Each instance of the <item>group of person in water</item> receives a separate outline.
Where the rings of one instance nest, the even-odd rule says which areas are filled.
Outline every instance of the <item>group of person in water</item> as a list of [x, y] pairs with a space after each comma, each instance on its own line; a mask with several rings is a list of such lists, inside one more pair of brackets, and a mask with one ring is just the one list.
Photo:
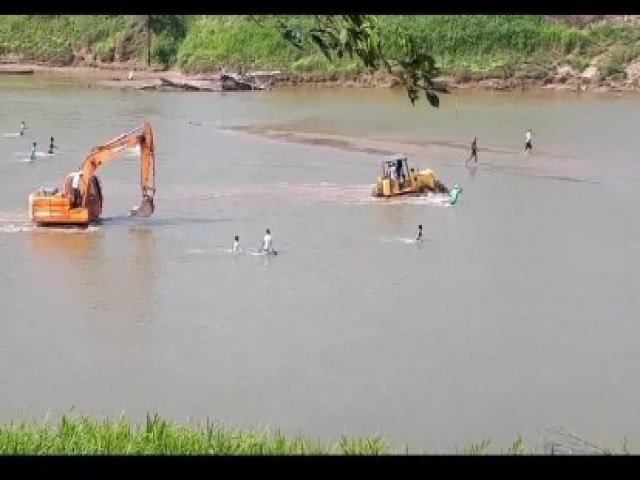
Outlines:
[[[49, 146], [47, 152], [50, 155], [54, 154], [54, 150], [58, 148], [55, 144], [55, 142], [53, 135], [50, 139]], [[30, 154], [30, 160], [35, 160], [36, 158], [37, 147], [37, 143], [34, 141], [32, 144]], [[20, 125], [19, 134], [20, 136], [24, 136], [25, 130], [29, 129], [23, 120]]]
[[[532, 154], [532, 130], [528, 129], [525, 133], [525, 145], [523, 150], [519, 155], [528, 154]], [[471, 153], [469, 158], [465, 162], [465, 166], [472, 158], [476, 164], [478, 160], [477, 147], [477, 137], [474, 137], [471, 143]]]
[[[277, 255], [277, 251], [273, 247], [273, 243], [271, 233], [269, 228], [267, 228], [260, 248], [258, 253], [263, 253], [269, 255]], [[244, 252], [244, 250], [240, 243], [238, 234], [236, 235], [233, 242], [231, 252], [235, 254]]]
[[[271, 233], [269, 228], [267, 228], [261, 245], [257, 253], [263, 253], [269, 255], [278, 255], [277, 251], [273, 247], [273, 242]], [[231, 249], [231, 254], [238, 254], [244, 252], [244, 248], [241, 246], [239, 237], [237, 234], [234, 238]], [[423, 227], [421, 223], [418, 227], [416, 236], [414, 240], [417, 243], [422, 242], [423, 238]]]
[[[271, 229], [267, 228], [260, 248], [257, 253], [263, 253], [269, 255], [278, 255], [277, 251], [273, 247], [273, 242], [270, 230]], [[237, 234], [234, 238], [232, 245], [231, 252], [233, 254], [243, 253], [244, 249], [240, 243], [239, 237]], [[416, 236], [414, 240], [417, 243], [422, 242], [423, 238], [423, 227], [421, 223], [418, 227]]]

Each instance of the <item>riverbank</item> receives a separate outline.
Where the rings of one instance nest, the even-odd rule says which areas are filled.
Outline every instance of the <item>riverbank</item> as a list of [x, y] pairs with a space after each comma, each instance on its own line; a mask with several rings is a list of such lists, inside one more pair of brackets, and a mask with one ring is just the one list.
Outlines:
[[373, 455], [387, 453], [387, 445], [381, 437], [361, 438], [343, 438], [335, 444], [324, 443], [300, 437], [289, 436], [266, 428], [238, 431], [216, 423], [196, 424], [183, 426], [163, 419], [156, 415], [149, 415], [143, 424], [134, 424], [125, 419], [101, 421], [89, 418], [64, 415], [57, 423], [22, 422], [14, 425], [0, 426], [0, 454], [35, 454], [39, 455], [60, 454], [109, 454], [113, 455], [168, 454], [186, 455], [193, 454], [226, 455], [277, 455], [354, 454]]
[[[62, 454], [83, 455], [266, 455], [379, 455], [419, 453], [424, 455], [430, 452], [413, 452], [408, 445], [394, 450], [382, 436], [360, 437], [342, 436], [337, 442], [325, 442], [300, 436], [292, 436], [266, 427], [240, 430], [232, 429], [218, 422], [180, 424], [166, 420], [157, 415], [148, 415], [144, 423], [134, 423], [122, 416], [119, 420], [98, 420], [85, 416], [63, 415], [58, 422], [45, 421], [41, 423], [29, 420], [0, 426], [0, 455], [58, 455]], [[495, 454], [514, 455], [542, 453], [547, 454], [596, 454], [629, 453], [625, 442], [619, 450], [610, 450], [590, 443], [569, 432], [559, 430], [551, 432], [556, 438], [537, 448], [526, 447], [522, 437], [518, 437], [505, 448], [496, 447], [486, 439], [455, 451], [456, 454], [471, 455]]]
[[[194, 87], [189, 90], [216, 90], [215, 85], [220, 79], [220, 72], [192, 74], [186, 73], [178, 69], [145, 69], [134, 63], [94, 65], [58, 66], [24, 63], [8, 63], [0, 58], [0, 78], [4, 75], [56, 76], [89, 81], [90, 83], [112, 88], [146, 90], [163, 88], [159, 79], [166, 79], [177, 84]], [[533, 76], [525, 74], [517, 75], [507, 78], [481, 74], [471, 75], [443, 76], [438, 79], [451, 90], [462, 90], [507, 91], [526, 90], [539, 91], [543, 90], [576, 92], [580, 91], [603, 92], [640, 92], [640, 62], [628, 66], [628, 78], [624, 81], [612, 79], [602, 79], [593, 74], [593, 69], [586, 72], [579, 72], [566, 65], [560, 65], [542, 75]], [[383, 73], [371, 74], [295, 74], [278, 72], [270, 74], [266, 72], [263, 84], [266, 89], [282, 87], [313, 88], [393, 88], [398, 86], [397, 80]]]
[[[98, 78], [116, 82], [126, 79], [128, 71], [135, 70], [135, 82], [150, 81], [147, 85], [133, 83], [108, 85], [120, 88], [155, 88], [153, 82], [164, 75], [185, 83], [204, 77], [214, 77], [223, 71], [279, 71], [268, 82], [268, 86], [388, 88], [397, 81], [383, 73], [367, 75], [358, 60], [342, 58], [330, 62], [310, 45], [298, 50], [281, 38], [279, 31], [279, 21], [303, 30], [313, 29], [313, 16], [283, 16], [280, 20], [266, 16], [259, 23], [246, 16], [156, 16], [150, 50], [144, 15], [108, 15], [104, 16], [50, 15], [46, 16], [0, 16], [0, 73], [13, 70], [14, 74], [46, 73]], [[637, 27], [640, 16], [522, 16], [478, 15], [457, 16], [438, 15], [434, 16], [379, 16], [385, 54], [392, 57], [402, 54], [394, 33], [399, 29], [413, 32], [431, 47], [435, 60], [450, 88], [506, 91], [534, 89], [581, 91], [637, 91], [640, 87], [640, 31]], [[147, 72], [147, 55], [156, 68]]]

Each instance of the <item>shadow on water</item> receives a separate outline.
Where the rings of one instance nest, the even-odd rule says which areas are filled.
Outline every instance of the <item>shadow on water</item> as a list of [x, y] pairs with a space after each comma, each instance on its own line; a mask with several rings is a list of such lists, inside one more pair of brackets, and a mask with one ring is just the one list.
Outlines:
[[[88, 312], [101, 312], [89, 324], [94, 326], [96, 336], [100, 336], [104, 328], [113, 331], [111, 322], [100, 322], [110, 315], [140, 324], [152, 323], [157, 314], [156, 309], [157, 249], [155, 230], [152, 226], [132, 225], [125, 232], [131, 240], [125, 248], [120, 249], [117, 258], [122, 261], [112, 262], [108, 261], [112, 256], [108, 246], [114, 239], [103, 230], [93, 226], [83, 230], [53, 230], [29, 232], [28, 238], [29, 246], [38, 269], [54, 276], [59, 283], [65, 286], [65, 290], [83, 300]], [[136, 332], [130, 328], [125, 328], [129, 341]]]
[[94, 286], [105, 274], [104, 264], [105, 244], [105, 236], [95, 227], [82, 230], [63, 230], [31, 231], [28, 235], [28, 244], [32, 253], [31, 257], [37, 270], [55, 279], [57, 285], [62, 285], [64, 293], [62, 299], [68, 292], [72, 292], [80, 298], [85, 298], [88, 308], [101, 308], [95, 301], [95, 291]]
[[475, 180], [478, 168], [477, 165], [466, 165], [466, 168], [469, 175], [469, 177], [471, 181]]
[[60, 255], [65, 259], [71, 261], [88, 257], [101, 247], [100, 246], [103, 240], [103, 236], [95, 229], [60, 230], [53, 229], [49, 230], [37, 230], [31, 231], [29, 236], [30, 244], [36, 254], [50, 259], [52, 255]]
[[[501, 165], [483, 162], [481, 166], [472, 166], [466, 165], [464, 166], [472, 180], [475, 179], [478, 167], [486, 171], [493, 171], [515, 176], [548, 180], [552, 180], [577, 183], [597, 185], [605, 185], [605, 183], [603, 182], [586, 178], [581, 178], [564, 175], [538, 174], [523, 170], [521, 166], [515, 166]], [[442, 165], [443, 168], [459, 168], [457, 165]]]
[[586, 183], [596, 185], [604, 185], [604, 183], [602, 182], [586, 179], [582, 179], [573, 177], [557, 175], [538, 175], [532, 174], [527, 176], [531, 177], [563, 181], [578, 183]]
[[156, 304], [154, 300], [154, 292], [157, 288], [156, 284], [157, 272], [155, 265], [157, 247], [157, 243], [154, 233], [154, 229], [147, 225], [131, 225], [128, 229], [129, 236], [133, 239], [134, 249], [132, 265], [133, 267], [130, 288], [127, 290], [135, 293], [132, 299], [136, 307], [136, 314], [134, 318], [137, 323], [149, 323], [153, 322], [156, 316], [155, 308]]

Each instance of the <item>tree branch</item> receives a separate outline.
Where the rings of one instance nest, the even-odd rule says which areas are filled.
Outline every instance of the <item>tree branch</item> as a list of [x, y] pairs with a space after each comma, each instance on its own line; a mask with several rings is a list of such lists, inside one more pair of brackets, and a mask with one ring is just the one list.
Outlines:
[[[291, 21], [285, 22], [282, 16], [273, 16], [277, 22], [277, 27], [285, 40], [300, 49], [310, 45], [314, 46], [330, 61], [343, 58], [358, 59], [368, 71], [383, 70], [397, 78], [406, 89], [411, 103], [415, 104], [422, 91], [430, 105], [437, 108], [439, 104], [438, 93], [449, 93], [445, 86], [435, 84], [434, 80], [439, 72], [425, 39], [416, 34], [399, 29], [391, 35], [386, 36], [393, 45], [384, 45], [383, 40], [383, 32], [377, 17], [370, 15], [313, 15], [313, 27], [306, 30], [295, 26]], [[398, 53], [395, 59], [387, 53], [395, 49]]]

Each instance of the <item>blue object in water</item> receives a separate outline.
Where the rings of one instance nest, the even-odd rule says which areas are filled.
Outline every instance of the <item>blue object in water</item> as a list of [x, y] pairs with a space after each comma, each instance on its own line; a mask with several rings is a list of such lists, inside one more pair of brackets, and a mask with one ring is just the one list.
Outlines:
[[459, 187], [456, 183], [450, 191], [450, 202], [452, 205], [456, 203], [457, 203], [461, 191], [462, 191], [461, 187]]

